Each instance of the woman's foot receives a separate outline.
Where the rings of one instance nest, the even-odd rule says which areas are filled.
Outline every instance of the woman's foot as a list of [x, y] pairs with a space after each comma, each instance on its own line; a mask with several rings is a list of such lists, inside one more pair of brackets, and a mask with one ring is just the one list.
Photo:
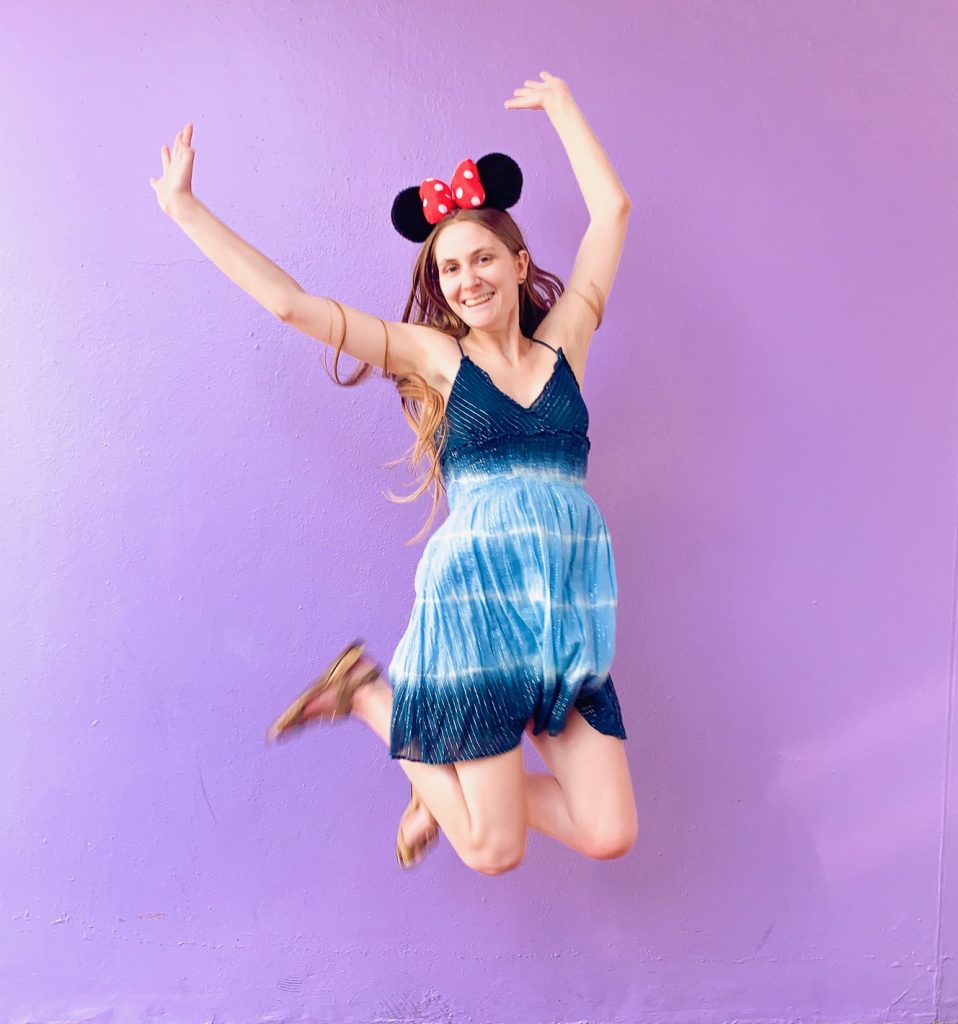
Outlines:
[[[339, 717], [335, 715], [338, 696], [335, 687], [329, 687], [325, 691], [305, 705], [301, 714], [301, 718], [304, 725], [315, 719]], [[364, 675], [370, 675], [377, 667], [376, 663], [368, 656], [362, 655], [345, 675], [343, 682], [344, 689], [350, 687]], [[362, 685], [369, 685], [370, 680]]]
[[272, 724], [267, 733], [267, 742], [271, 742], [300, 728], [312, 721], [333, 721], [348, 718], [353, 709], [353, 697], [360, 691], [378, 678], [381, 673], [377, 664], [363, 654], [366, 645], [361, 641], [353, 641], [337, 656], [317, 679], [286, 708]]
[[396, 852], [397, 860], [404, 869], [412, 868], [422, 860], [428, 849], [440, 835], [440, 828], [435, 818], [413, 789], [411, 799], [401, 818], [396, 839]]

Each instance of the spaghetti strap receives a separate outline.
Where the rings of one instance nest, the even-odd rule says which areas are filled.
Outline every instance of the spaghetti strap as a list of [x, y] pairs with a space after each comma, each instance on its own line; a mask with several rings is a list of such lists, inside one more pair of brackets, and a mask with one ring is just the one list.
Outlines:
[[531, 340], [538, 343], [544, 345], [549, 348], [558, 355], [557, 350], [547, 343], [538, 339], [533, 337]]
[[459, 348], [460, 353], [461, 357], [463, 357], [464, 359], [465, 354], [463, 349], [461, 343], [460, 339], [456, 338], [456, 342]]

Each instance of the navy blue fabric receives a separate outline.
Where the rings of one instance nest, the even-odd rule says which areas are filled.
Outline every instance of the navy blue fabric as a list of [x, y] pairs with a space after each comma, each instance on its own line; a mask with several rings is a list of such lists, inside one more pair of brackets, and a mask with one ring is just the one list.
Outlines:
[[394, 693], [390, 756], [439, 764], [472, 759], [513, 750], [530, 720], [535, 733], [559, 734], [574, 706], [598, 732], [626, 739], [621, 711], [609, 671], [614, 653], [617, 585], [610, 537], [605, 519], [584, 486], [589, 452], [588, 412], [575, 375], [560, 346], [551, 376], [528, 408], [504, 393], [484, 370], [463, 354], [447, 404], [445, 423], [436, 434], [450, 514], [425, 545], [414, 579], [415, 599], [409, 623], [388, 667]]

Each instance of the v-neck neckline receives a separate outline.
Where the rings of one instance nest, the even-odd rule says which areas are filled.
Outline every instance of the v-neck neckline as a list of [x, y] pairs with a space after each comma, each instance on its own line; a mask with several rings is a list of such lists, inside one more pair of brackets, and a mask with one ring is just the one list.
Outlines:
[[525, 413], [532, 413], [545, 396], [556, 376], [564, 355], [561, 345], [556, 350], [556, 359], [551, 374], [530, 406], [524, 406], [513, 397], [505, 392], [497, 385], [488, 372], [472, 360], [470, 356], [463, 354], [462, 361], [468, 361], [488, 382], [495, 391], [517, 408]]

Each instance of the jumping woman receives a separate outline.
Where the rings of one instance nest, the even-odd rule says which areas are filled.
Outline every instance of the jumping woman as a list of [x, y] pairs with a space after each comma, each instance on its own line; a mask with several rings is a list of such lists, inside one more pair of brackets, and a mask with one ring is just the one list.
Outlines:
[[[508, 209], [519, 199], [523, 179], [517, 163], [502, 153], [461, 161], [449, 183], [434, 177], [398, 192], [390, 216], [395, 230], [420, 247], [402, 322], [390, 322], [307, 291], [219, 220], [192, 194], [192, 123], [161, 151], [162, 177], [149, 179], [161, 207], [218, 268], [277, 318], [336, 350], [332, 377], [340, 384], [355, 385], [377, 366], [396, 385], [407, 421], [416, 434], [409, 461], [427, 466], [415, 498], [433, 486], [432, 522], [443, 490], [449, 515], [427, 541], [415, 574], [412, 616], [384, 674], [360, 641], [351, 642], [273, 724], [267, 739], [286, 737], [307, 724], [358, 718], [382, 739], [411, 782], [411, 796], [396, 837], [396, 856], [403, 868], [415, 865], [442, 830], [466, 866], [492, 876], [519, 866], [531, 827], [594, 859], [621, 857], [635, 842], [637, 820], [622, 717], [610, 670], [614, 650], [617, 586], [609, 529], [585, 487], [589, 417], [581, 392], [588, 352], [616, 274], [627, 228], [631, 200], [564, 81], [546, 72], [516, 89], [505, 108], [545, 111], [565, 148], [590, 216], [567, 284], [536, 266]], [[551, 773], [526, 773], [520, 745], [525, 731]], [[338, 379], [338, 361], [342, 351], [362, 364], [348, 381]]]

